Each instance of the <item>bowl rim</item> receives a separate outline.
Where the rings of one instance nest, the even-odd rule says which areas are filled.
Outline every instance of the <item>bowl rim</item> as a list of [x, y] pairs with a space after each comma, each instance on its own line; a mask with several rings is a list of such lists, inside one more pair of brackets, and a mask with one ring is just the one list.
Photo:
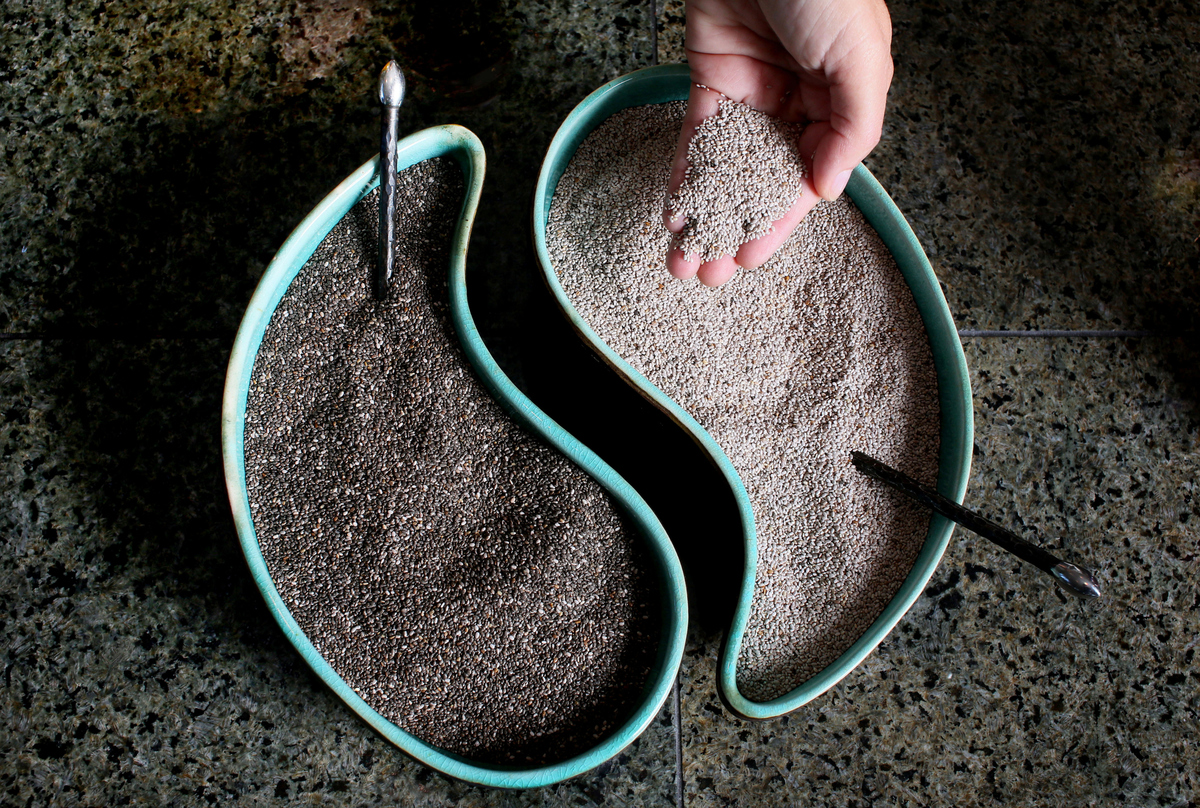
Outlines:
[[[744, 485], [722, 448], [692, 416], [667, 396], [605, 344], [573, 307], [560, 285], [546, 246], [546, 227], [554, 191], [571, 157], [588, 134], [614, 112], [632, 106], [686, 99], [692, 83], [687, 65], [665, 65], [641, 69], [612, 80], [589, 95], [568, 115], [549, 146], [540, 171], [534, 197], [533, 226], [535, 248], [545, 281], [560, 308], [586, 343], [640, 393], [683, 427], [719, 467], [735, 498], [741, 520], [746, 560], [736, 610], [722, 647], [718, 676], [719, 692], [729, 709], [745, 718], [769, 719], [791, 712], [825, 692], [863, 661], [913, 605], [935, 570], [949, 542], [955, 523], [933, 513], [929, 530], [914, 566], [894, 597], [861, 637], [831, 664], [783, 696], [759, 703], [740, 693], [736, 677], [736, 663], [748, 621], [755, 582], [757, 544], [753, 510]], [[938, 380], [941, 416], [937, 491], [961, 504], [968, 484], [973, 445], [973, 412], [971, 387], [964, 353], [948, 306], [929, 261], [908, 222], [873, 175], [860, 163], [855, 169], [845, 190], [891, 250], [914, 296], [929, 337]]]
[[279, 595], [261, 553], [254, 528], [245, 481], [244, 444], [245, 412], [251, 372], [266, 326], [288, 286], [334, 225], [361, 199], [379, 184], [378, 155], [362, 165], [320, 202], [293, 231], [270, 262], [253, 295], [238, 331], [228, 366], [222, 406], [222, 450], [226, 486], [240, 543], [255, 581], [283, 633], [321, 680], [367, 723], [411, 757], [451, 777], [491, 787], [528, 788], [544, 786], [578, 775], [607, 761], [633, 742], [652, 722], [670, 694], [682, 657], [687, 625], [686, 591], [681, 566], [667, 535], [649, 507], [622, 477], [527, 399], [497, 365], [479, 335], [468, 306], [465, 265], [470, 232], [480, 197], [485, 167], [484, 147], [474, 134], [461, 126], [449, 125], [428, 128], [402, 139], [398, 145], [398, 170], [433, 157], [449, 156], [462, 167], [467, 188], [452, 244], [448, 278], [451, 320], [468, 359], [488, 390], [513, 418], [574, 462], [606, 489], [646, 538], [659, 572], [663, 615], [658, 655], [640, 707], [619, 727], [591, 749], [555, 764], [526, 768], [478, 763], [425, 743], [380, 715], [350, 688], [313, 646]]

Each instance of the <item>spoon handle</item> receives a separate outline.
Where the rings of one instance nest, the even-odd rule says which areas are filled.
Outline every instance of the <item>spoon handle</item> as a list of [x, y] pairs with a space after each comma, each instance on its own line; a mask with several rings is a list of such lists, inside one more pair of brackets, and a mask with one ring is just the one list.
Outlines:
[[379, 96], [382, 107], [380, 151], [379, 248], [372, 286], [375, 299], [381, 301], [386, 299], [394, 271], [395, 255], [395, 220], [397, 205], [396, 193], [397, 185], [397, 153], [399, 133], [399, 113], [405, 92], [405, 79], [397, 63], [393, 60], [386, 64], [380, 76]]
[[1085, 569], [1061, 560], [1051, 553], [1022, 539], [1009, 530], [973, 511], [954, 502], [905, 474], [861, 452], [852, 452], [852, 463], [862, 472], [904, 493], [918, 502], [991, 541], [1026, 562], [1051, 575], [1060, 586], [1081, 597], [1099, 597], [1100, 590], [1091, 573]]

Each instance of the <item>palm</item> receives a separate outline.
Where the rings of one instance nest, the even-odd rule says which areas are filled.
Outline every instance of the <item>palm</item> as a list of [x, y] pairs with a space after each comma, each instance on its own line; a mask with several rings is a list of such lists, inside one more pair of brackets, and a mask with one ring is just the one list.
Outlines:
[[[702, 264], [675, 250], [667, 258], [668, 269], [677, 277], [697, 277], [708, 286], [726, 282], [740, 267], [758, 267], [778, 249], [818, 199], [839, 196], [850, 169], [878, 142], [887, 87], [891, 80], [890, 22], [881, 0], [688, 0], [687, 49], [694, 86], [690, 94], [668, 189], [674, 193], [684, 177], [687, 145], [700, 121], [716, 113], [722, 94], [783, 120], [810, 121], [801, 140], [801, 153], [813, 156], [801, 196], [769, 234], [741, 246], [736, 254]], [[667, 226], [677, 233], [686, 223], [667, 219]]]

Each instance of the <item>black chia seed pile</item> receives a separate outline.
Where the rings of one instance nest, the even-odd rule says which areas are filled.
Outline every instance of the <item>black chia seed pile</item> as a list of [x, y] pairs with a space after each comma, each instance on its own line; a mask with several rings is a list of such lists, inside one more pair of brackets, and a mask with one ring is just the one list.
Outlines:
[[[771, 261], [714, 289], [669, 277], [664, 261], [672, 236], [661, 223], [662, 197], [684, 111], [683, 101], [628, 109], [613, 115], [583, 142], [560, 181], [552, 206], [546, 239], [563, 290], [582, 317], [613, 350], [694, 417], [723, 448], [745, 485], [755, 514], [758, 550], [754, 599], [738, 662], [738, 687], [746, 697], [760, 701], [782, 696], [829, 665], [863, 634], [895, 594], [912, 567], [929, 528], [929, 513], [850, 466], [850, 451], [862, 450], [926, 483], [936, 482], [940, 419], [936, 374], [926, 333], [910, 291], [882, 240], [848, 199], [818, 204]], [[729, 151], [730, 177], [742, 174], [746, 150]], [[698, 509], [707, 493], [697, 492]]]
[[556, 762], [591, 748], [639, 706], [657, 650], [659, 605], [648, 553], [597, 483], [562, 456], [527, 433], [493, 401], [467, 364], [448, 316], [447, 281], [450, 242], [465, 190], [454, 163], [437, 158], [400, 172], [397, 249], [402, 261], [388, 302], [376, 303], [370, 295], [370, 271], [376, 256], [378, 191], [365, 198], [333, 229], [292, 283], [271, 319], [253, 368], [244, 430], [247, 485], [258, 540], [275, 585], [297, 622], [325, 660], [375, 711], [425, 742], [475, 761], [526, 766]]

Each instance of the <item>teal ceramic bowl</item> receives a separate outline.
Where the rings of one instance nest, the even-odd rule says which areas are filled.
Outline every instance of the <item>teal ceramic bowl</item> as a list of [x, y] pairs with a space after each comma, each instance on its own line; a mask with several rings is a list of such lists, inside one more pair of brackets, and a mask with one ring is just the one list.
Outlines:
[[480, 196], [485, 164], [483, 147], [473, 132], [457, 126], [441, 126], [419, 132], [400, 141], [398, 167], [402, 169], [431, 158], [448, 155], [462, 168], [467, 191], [453, 239], [448, 279], [451, 316], [464, 352], [491, 394], [524, 426], [572, 460], [607, 490], [646, 541], [656, 567], [662, 609], [660, 637], [655, 666], [636, 710], [612, 733], [586, 752], [553, 765], [520, 769], [476, 762], [431, 746], [384, 718], [356, 694], [315, 649], [281, 599], [266, 566], [256, 536], [246, 488], [243, 439], [248, 389], [253, 363], [273, 312], [293, 279], [335, 224], [379, 182], [377, 158], [363, 165], [332, 192], [299, 225], [272, 260], [254, 294], [238, 332], [228, 369], [222, 411], [222, 442], [227, 489], [242, 548], [254, 578], [279, 626], [312, 669], [346, 704], [386, 738], [418, 760], [452, 777], [488, 786], [518, 788], [544, 786], [587, 771], [619, 753], [651, 723], [671, 691], [681, 659], [687, 623], [686, 593], [681, 567], [668, 537], [644, 501], [616, 472], [544, 414], [518, 390], [496, 364], [480, 338], [468, 307], [465, 280], [465, 259], [471, 227]]
[[[535, 192], [533, 222], [535, 245], [547, 284], [576, 330], [597, 353], [643, 395], [680, 424], [719, 466], [738, 504], [746, 560], [738, 603], [722, 652], [718, 680], [722, 697], [733, 711], [747, 718], [766, 719], [792, 711], [826, 691], [858, 665], [884, 638], [916, 600], [933, 573], [949, 541], [954, 523], [934, 514], [922, 551], [899, 591], [865, 633], [832, 664], [784, 696], [765, 702], [752, 701], [740, 693], [736, 680], [736, 664], [749, 615], [754, 586], [757, 553], [754, 516], [743, 483], [717, 442], [686, 412], [612, 351], [577, 313], [562, 290], [546, 249], [546, 227], [556, 186], [581, 142], [611, 114], [627, 107], [686, 99], [690, 88], [689, 70], [684, 64], [647, 68], [614, 80], [589, 95], [565, 120], [548, 149]], [[973, 418], [971, 392], [965, 359], [952, 318], [928, 259], [902, 214], [868, 170], [859, 164], [845, 190], [891, 250], [913, 294], [929, 336], [937, 372], [941, 412], [941, 442], [937, 490], [960, 503], [967, 487], [973, 442]]]

